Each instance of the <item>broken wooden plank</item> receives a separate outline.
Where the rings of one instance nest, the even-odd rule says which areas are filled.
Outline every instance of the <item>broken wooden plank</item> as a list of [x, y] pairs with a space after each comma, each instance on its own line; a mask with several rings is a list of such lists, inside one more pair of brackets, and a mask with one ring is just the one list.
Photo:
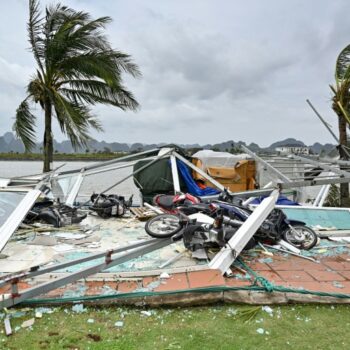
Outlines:
[[156, 213], [152, 210], [146, 207], [134, 207], [130, 208], [130, 210], [136, 217], [138, 219], [141, 221], [147, 220], [152, 217], [156, 215]]

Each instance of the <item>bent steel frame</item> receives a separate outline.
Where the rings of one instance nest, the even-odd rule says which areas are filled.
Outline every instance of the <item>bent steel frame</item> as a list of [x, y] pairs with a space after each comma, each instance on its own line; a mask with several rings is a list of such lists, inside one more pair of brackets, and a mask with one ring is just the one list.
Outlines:
[[23, 198], [12, 213], [8, 216], [6, 220], [0, 228], [0, 253], [5, 246], [12, 235], [22, 222], [28, 212], [33, 206], [35, 202], [43, 191], [38, 186], [34, 189], [26, 190], [22, 188], [18, 189], [14, 188], [9, 188], [4, 190], [0, 190], [0, 196], [2, 192], [3, 193], [10, 192], [25, 193]]
[[[37, 271], [31, 271], [21, 274], [9, 276], [2, 279], [0, 286], [11, 285], [11, 293], [6, 295], [2, 295], [2, 300], [0, 300], [0, 309], [6, 307], [10, 307], [20, 303], [30, 298], [43, 294], [60, 287], [105, 270], [117, 265], [162, 248], [173, 243], [171, 238], [165, 239], [155, 239], [116, 249], [106, 251], [106, 252], [92, 255], [92, 256], [53, 266]], [[18, 283], [23, 279], [62, 269], [63, 267], [72, 266], [84, 262], [97, 259], [103, 257], [104, 257], [104, 261], [91, 266], [55, 279], [55, 280], [46, 282], [34, 287], [26, 289], [22, 292], [18, 290]], [[112, 255], [117, 253], [121, 253], [117, 257], [113, 258]]]

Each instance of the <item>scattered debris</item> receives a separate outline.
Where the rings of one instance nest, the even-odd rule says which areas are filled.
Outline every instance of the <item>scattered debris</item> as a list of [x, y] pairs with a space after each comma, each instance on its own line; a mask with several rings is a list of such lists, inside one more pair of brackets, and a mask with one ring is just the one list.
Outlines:
[[32, 318], [31, 319], [24, 321], [21, 325], [22, 328], [26, 328], [31, 327], [34, 325], [35, 320], [36, 319]]
[[265, 332], [266, 331], [262, 328], [259, 328], [255, 331], [259, 334], [264, 334]]
[[143, 315], [147, 317], [149, 317], [153, 314], [151, 313], [153, 312], [144, 310], [140, 312], [142, 316]]
[[295, 253], [291, 251], [287, 250], [283, 248], [281, 248], [274, 246], [266, 245], [270, 248], [284, 253], [299, 257], [300, 258], [301, 258], [312, 261], [313, 262], [319, 263], [318, 261], [313, 258], [299, 254], [300, 253]]
[[273, 309], [271, 307], [267, 306], [262, 306], [262, 311], [264, 311], [270, 315], [272, 318], [273, 314]]
[[53, 248], [55, 251], [59, 253], [73, 250], [76, 248], [73, 245], [62, 243], [63, 244], [55, 245]]
[[35, 312], [37, 313], [46, 314], [44, 313], [51, 314], [54, 312], [54, 309], [47, 307], [39, 307], [35, 309]]
[[76, 305], [72, 306], [72, 311], [78, 313], [88, 312], [87, 311], [87, 309], [83, 307], [85, 306], [82, 304], [74, 304]]
[[161, 269], [173, 263], [182, 257], [184, 253], [184, 252], [185, 251], [181, 252], [176, 255], [165, 262], [163, 264], [159, 265], [160, 270]]
[[256, 306], [258, 307], [252, 307], [246, 308], [236, 313], [237, 317], [242, 319], [245, 323], [249, 322], [256, 317], [256, 316], [261, 310], [260, 306]]
[[95, 322], [93, 318], [92, 320], [91, 318], [87, 320], [88, 321], [86, 322], [91, 324]]
[[87, 237], [87, 235], [86, 234], [70, 232], [61, 232], [63, 233], [59, 233], [55, 234], [55, 237], [65, 240], [72, 240], [70, 239], [79, 240]]
[[5, 331], [6, 336], [8, 336], [12, 335], [12, 330], [11, 326], [10, 319], [9, 317], [6, 317], [4, 321]]
[[170, 275], [166, 272], [162, 272], [160, 276], [160, 279], [169, 279], [170, 277]]
[[273, 256], [273, 253], [269, 251], [268, 250], [261, 242], [258, 242], [258, 245], [263, 249], [262, 253], [269, 256]]
[[57, 245], [57, 241], [55, 237], [47, 236], [37, 236], [31, 241], [27, 243], [30, 245], [34, 245], [49, 246], [53, 246]]
[[341, 283], [337, 281], [333, 281], [333, 286], [337, 288], [344, 288], [344, 285]]
[[115, 322], [114, 326], [115, 324], [115, 328], [116, 327], [120, 328], [124, 326], [124, 322], [122, 321], [119, 321]]
[[200, 260], [208, 260], [208, 256], [206, 250], [204, 249], [198, 249], [194, 251], [190, 254], [192, 254], [192, 258]]
[[42, 314], [43, 315], [41, 312], [37, 311], [35, 313], [35, 318], [42, 318]]

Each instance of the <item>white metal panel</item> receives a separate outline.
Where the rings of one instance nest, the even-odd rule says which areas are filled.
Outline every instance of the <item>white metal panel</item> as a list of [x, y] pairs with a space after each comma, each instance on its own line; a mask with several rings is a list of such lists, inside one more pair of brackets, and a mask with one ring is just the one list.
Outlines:
[[82, 183], [84, 179], [84, 172], [81, 172], [78, 176], [72, 188], [67, 197], [65, 204], [70, 205], [68, 206], [73, 206], [74, 202], [79, 191]]
[[16, 208], [7, 219], [0, 229], [0, 252], [2, 250], [12, 235], [21, 223], [27, 214], [29, 210], [30, 210], [41, 193], [40, 190], [35, 189], [28, 192]]
[[179, 193], [181, 192], [179, 179], [178, 170], [176, 162], [176, 159], [174, 155], [171, 155], [170, 157], [172, 174], [174, 190], [175, 194]]

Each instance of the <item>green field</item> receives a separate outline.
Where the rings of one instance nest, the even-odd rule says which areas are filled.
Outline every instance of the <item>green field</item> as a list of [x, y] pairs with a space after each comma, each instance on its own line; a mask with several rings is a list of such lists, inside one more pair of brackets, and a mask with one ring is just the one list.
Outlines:
[[[216, 306], [172, 309], [133, 309], [112, 307], [97, 309], [89, 308], [81, 313], [73, 312], [71, 307], [54, 309], [52, 314], [43, 313], [43, 318], [37, 319], [31, 328], [19, 328], [23, 321], [34, 317], [34, 309], [30, 309], [23, 316], [11, 319], [12, 329], [17, 331], [11, 336], [6, 337], [3, 330], [0, 336], [0, 349], [32, 350], [43, 349], [124, 349], [232, 349], [349, 349], [350, 307], [346, 305], [335, 306], [327, 305], [322, 306], [308, 305], [271, 306], [272, 315], [258, 307], [230, 305], [214, 305]], [[148, 311], [149, 315], [144, 315], [141, 311]]]

